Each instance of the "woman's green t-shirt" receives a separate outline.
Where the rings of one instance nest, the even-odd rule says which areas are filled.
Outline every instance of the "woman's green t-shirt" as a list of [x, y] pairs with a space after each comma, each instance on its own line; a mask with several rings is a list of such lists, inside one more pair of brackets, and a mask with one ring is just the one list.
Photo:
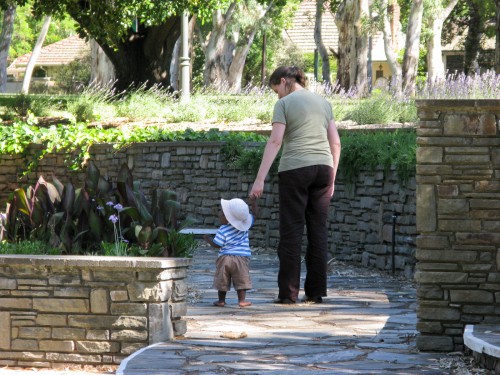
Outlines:
[[279, 167], [279, 172], [314, 165], [328, 165], [333, 167], [333, 159], [327, 135], [327, 129], [330, 120], [333, 120], [333, 113], [330, 103], [324, 98], [305, 89], [301, 89], [293, 92], [282, 98], [275, 104], [272, 122], [282, 123], [286, 125], [283, 142], [283, 149]]

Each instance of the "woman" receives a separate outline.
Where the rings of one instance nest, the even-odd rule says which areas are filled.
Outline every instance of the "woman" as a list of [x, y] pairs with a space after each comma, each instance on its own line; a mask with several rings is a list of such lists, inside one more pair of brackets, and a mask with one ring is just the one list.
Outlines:
[[283, 143], [283, 150], [279, 166], [279, 204], [280, 238], [278, 249], [280, 265], [278, 276], [279, 295], [275, 303], [292, 304], [297, 301], [300, 287], [301, 248], [304, 225], [306, 225], [308, 244], [305, 260], [307, 273], [304, 288], [305, 293], [304, 302], [321, 303], [323, 297], [327, 295], [328, 215], [329, 204], [334, 191], [334, 185], [341, 149], [340, 139], [336, 128], [330, 103], [320, 96], [305, 89], [305, 75], [298, 67], [278, 67], [270, 77], [270, 85], [273, 91], [277, 93], [279, 99], [274, 108], [271, 136], [267, 142], [259, 170], [249, 196], [258, 199], [263, 193], [265, 179], [274, 160]]

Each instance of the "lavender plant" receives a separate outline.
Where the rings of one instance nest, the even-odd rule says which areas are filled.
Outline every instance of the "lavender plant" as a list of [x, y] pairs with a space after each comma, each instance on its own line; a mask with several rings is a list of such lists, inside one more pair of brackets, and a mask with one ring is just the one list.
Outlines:
[[426, 81], [417, 86], [417, 98], [422, 99], [500, 99], [500, 75], [491, 70], [489, 70], [481, 74], [467, 75], [463, 73], [458, 73], [448, 74], [445, 80], [434, 82]]

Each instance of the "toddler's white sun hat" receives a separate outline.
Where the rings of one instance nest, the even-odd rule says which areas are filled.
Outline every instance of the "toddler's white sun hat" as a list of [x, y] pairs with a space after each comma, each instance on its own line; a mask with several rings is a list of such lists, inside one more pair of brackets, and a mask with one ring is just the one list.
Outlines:
[[248, 206], [243, 200], [238, 198], [233, 198], [235, 199], [227, 200], [221, 199], [221, 203], [222, 209], [226, 218], [231, 225], [237, 229], [241, 231], [248, 231], [252, 224], [252, 216], [249, 212]]

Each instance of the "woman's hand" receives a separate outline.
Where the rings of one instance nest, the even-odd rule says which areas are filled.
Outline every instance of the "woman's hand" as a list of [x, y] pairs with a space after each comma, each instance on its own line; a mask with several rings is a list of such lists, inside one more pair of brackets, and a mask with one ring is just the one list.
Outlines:
[[264, 181], [256, 180], [255, 180], [249, 195], [250, 198], [257, 199], [261, 197], [263, 193], [264, 187]]

